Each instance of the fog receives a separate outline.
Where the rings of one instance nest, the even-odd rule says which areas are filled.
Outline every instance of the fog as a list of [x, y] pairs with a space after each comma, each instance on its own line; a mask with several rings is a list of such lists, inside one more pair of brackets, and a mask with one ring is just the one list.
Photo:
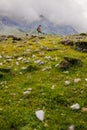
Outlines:
[[38, 20], [41, 18], [38, 16], [42, 15], [46, 17], [49, 20], [55, 24], [57, 24], [72, 25], [77, 31], [82, 32], [87, 32], [87, 9], [86, 4], [87, 6], [87, 0], [54, 0], [0, 0], [0, 15], [3, 15], [8, 16], [12, 18], [16, 19], [23, 22], [29, 23], [36, 20]]

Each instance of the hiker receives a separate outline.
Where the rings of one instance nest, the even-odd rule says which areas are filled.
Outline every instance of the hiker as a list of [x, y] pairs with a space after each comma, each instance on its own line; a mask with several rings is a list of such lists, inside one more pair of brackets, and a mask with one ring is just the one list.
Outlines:
[[37, 29], [38, 33], [42, 33], [41, 29], [41, 25], [39, 25]]

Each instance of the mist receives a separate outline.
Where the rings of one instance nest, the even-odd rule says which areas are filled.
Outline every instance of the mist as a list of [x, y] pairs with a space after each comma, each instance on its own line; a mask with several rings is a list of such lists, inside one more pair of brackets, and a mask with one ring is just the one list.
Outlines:
[[4, 15], [17, 20], [21, 22], [26, 22], [27, 24], [36, 20], [40, 20], [40, 17], [38, 16], [42, 15], [46, 17], [49, 20], [55, 24], [71, 25], [72, 26], [78, 31], [81, 32], [87, 32], [87, 9], [86, 4], [87, 6], [87, 0], [81, 1], [83, 0], [0, 0], [0, 15]]

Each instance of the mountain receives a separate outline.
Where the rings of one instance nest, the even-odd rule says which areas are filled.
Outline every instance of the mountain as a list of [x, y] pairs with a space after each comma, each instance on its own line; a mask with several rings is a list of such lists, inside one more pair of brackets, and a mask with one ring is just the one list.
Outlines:
[[[32, 32], [30, 33], [36, 32], [37, 26], [41, 24], [42, 25], [42, 29], [43, 33], [50, 34], [58, 34], [65, 35], [72, 34], [76, 34], [77, 32], [72, 26], [68, 25], [55, 25], [55, 24], [51, 22], [43, 16], [41, 15], [40, 14], [40, 19], [39, 21], [35, 21], [29, 24], [27, 24], [23, 22], [18, 22], [18, 21], [5, 16], [0, 16], [0, 31], [1, 33], [3, 32], [4, 34], [7, 29], [7, 33], [9, 29], [9, 32], [12, 32], [14, 30], [18, 31], [19, 32], [25, 32], [29, 33]], [[5, 31], [3, 31], [4, 29]]]

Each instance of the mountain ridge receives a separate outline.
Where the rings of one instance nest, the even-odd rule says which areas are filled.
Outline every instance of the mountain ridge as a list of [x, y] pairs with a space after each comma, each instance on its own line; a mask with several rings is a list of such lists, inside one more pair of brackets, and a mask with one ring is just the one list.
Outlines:
[[24, 33], [24, 31], [29, 33], [33, 31], [34, 30], [35, 32], [37, 27], [40, 23], [42, 26], [42, 31], [47, 34], [55, 34], [66, 35], [79, 33], [71, 26], [69, 25], [55, 25], [55, 24], [51, 22], [43, 16], [41, 14], [40, 16], [40, 20], [35, 21], [31, 23], [27, 24], [24, 22], [20, 22], [14, 19], [12, 19], [6, 16], [0, 16], [0, 31], [3, 32], [3, 28], [8, 27], [13, 28], [19, 31], [19, 30], [23, 30]]

